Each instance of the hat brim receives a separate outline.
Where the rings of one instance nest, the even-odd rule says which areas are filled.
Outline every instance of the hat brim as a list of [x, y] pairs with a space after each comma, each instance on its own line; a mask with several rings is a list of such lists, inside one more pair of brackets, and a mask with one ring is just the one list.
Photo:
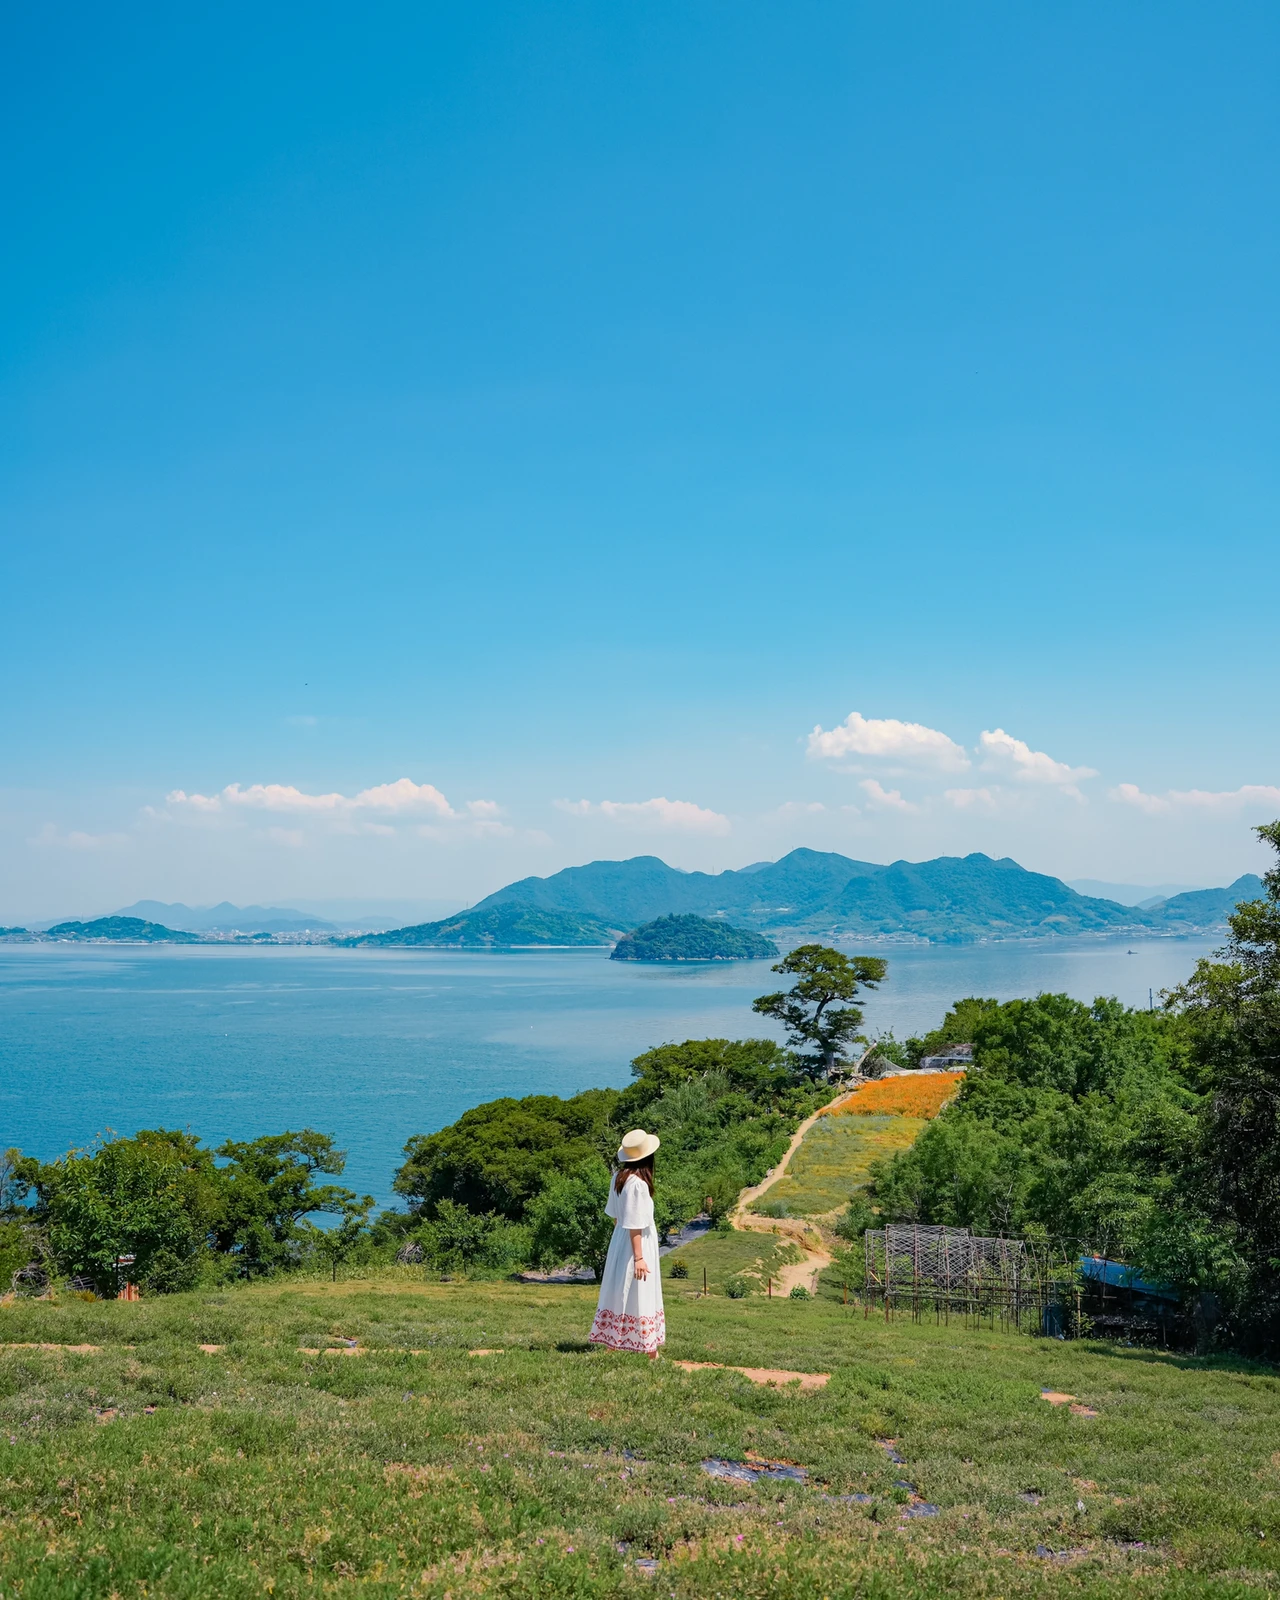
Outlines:
[[648, 1135], [639, 1147], [628, 1148], [621, 1145], [616, 1154], [616, 1161], [622, 1165], [634, 1164], [652, 1155], [660, 1146], [660, 1138], [655, 1135]]

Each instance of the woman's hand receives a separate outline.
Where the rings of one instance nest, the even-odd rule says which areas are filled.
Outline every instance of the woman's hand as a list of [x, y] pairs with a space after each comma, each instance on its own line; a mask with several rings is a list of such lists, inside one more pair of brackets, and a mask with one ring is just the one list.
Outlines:
[[641, 1281], [647, 1279], [650, 1270], [643, 1254], [642, 1235], [642, 1230], [633, 1229], [629, 1230], [633, 1253], [633, 1267], [635, 1277]]

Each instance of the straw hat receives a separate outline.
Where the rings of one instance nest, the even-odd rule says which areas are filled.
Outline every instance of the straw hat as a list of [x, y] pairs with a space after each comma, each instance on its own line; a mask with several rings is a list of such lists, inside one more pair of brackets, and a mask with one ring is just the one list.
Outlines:
[[640, 1161], [653, 1154], [660, 1147], [660, 1139], [655, 1135], [648, 1134], [642, 1128], [625, 1133], [615, 1159], [621, 1164], [632, 1164]]

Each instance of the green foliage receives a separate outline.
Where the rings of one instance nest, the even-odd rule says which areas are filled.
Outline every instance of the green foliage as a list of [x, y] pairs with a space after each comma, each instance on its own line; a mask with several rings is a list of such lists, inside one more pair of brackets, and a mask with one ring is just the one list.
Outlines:
[[438, 1203], [434, 1217], [418, 1225], [413, 1236], [422, 1246], [425, 1264], [438, 1271], [452, 1273], [472, 1273], [478, 1270], [507, 1271], [529, 1258], [529, 1230], [492, 1212], [479, 1214], [454, 1201], [446, 1199]]
[[101, 1295], [116, 1293], [118, 1256], [135, 1256], [127, 1276], [150, 1293], [171, 1292], [192, 1286], [207, 1268], [222, 1266], [244, 1276], [298, 1263], [311, 1241], [302, 1219], [317, 1211], [341, 1212], [356, 1199], [350, 1190], [313, 1184], [315, 1172], [341, 1173], [344, 1159], [329, 1137], [307, 1130], [242, 1143], [229, 1141], [216, 1152], [223, 1164], [192, 1135], [162, 1129], [141, 1131], [133, 1139], [113, 1139], [47, 1164], [19, 1156], [12, 1162], [12, 1189], [36, 1196], [28, 1221], [45, 1235], [53, 1261], [62, 1273], [90, 1278]]
[[610, 959], [641, 961], [685, 961], [767, 959], [778, 956], [777, 945], [765, 937], [691, 914], [681, 915], [673, 914], [644, 925], [619, 940]]
[[[1201, 960], [1189, 982], [1170, 997], [1169, 1004], [1190, 1028], [1194, 1064], [1206, 1094], [1196, 1149], [1180, 1199], [1186, 1208], [1206, 1221], [1193, 1246], [1193, 1271], [1210, 1278], [1226, 1273], [1237, 1332], [1249, 1343], [1280, 1348], [1280, 867], [1279, 863], [1264, 876], [1265, 897], [1240, 904], [1229, 920], [1230, 938], [1218, 961]], [[1279, 821], [1258, 828], [1259, 836], [1280, 852]]]
[[668, 1265], [668, 1276], [673, 1279], [687, 1279], [689, 1275], [689, 1269], [687, 1264], [682, 1258], [676, 1257], [671, 1259]]
[[781, 1022], [788, 1029], [788, 1043], [800, 1053], [796, 1059], [811, 1076], [830, 1075], [847, 1056], [848, 1046], [857, 1039], [863, 1016], [859, 1007], [835, 1004], [852, 1000], [861, 987], [876, 988], [886, 975], [887, 963], [879, 958], [846, 956], [831, 948], [812, 944], [796, 947], [771, 970], [797, 978], [791, 989], [762, 996], [753, 1001], [753, 1011]]
[[794, 1301], [807, 1301], [813, 1298], [809, 1290], [802, 1285], [798, 1284], [793, 1286], [790, 1291], [789, 1298]]
[[873, 1169], [873, 1193], [886, 1218], [969, 1226], [984, 1234], [1017, 1233], [1035, 1222], [1113, 1257], [1137, 1258], [1175, 1192], [1178, 1174], [1194, 1141], [1199, 1098], [1190, 1083], [1186, 1029], [1172, 1017], [1127, 1009], [1114, 1000], [1097, 1000], [1091, 1008], [1064, 995], [1042, 995], [1031, 1001], [983, 1002], [962, 1021], [975, 1045], [975, 1064], [953, 1105], [926, 1127], [910, 1150]]
[[[791, 1054], [771, 1040], [703, 1039], [659, 1046], [641, 1054], [630, 1064], [634, 1081], [622, 1094], [613, 1115], [619, 1125], [631, 1126], [644, 1118], [650, 1105], [668, 1090], [715, 1072], [723, 1077], [731, 1090], [754, 1102], [784, 1106], [789, 1091], [804, 1090], [804, 1081]], [[801, 1097], [794, 1097], [794, 1104], [801, 1104]]]
[[957, 1002], [947, 1013], [941, 1025], [921, 1038], [908, 1038], [903, 1047], [907, 1059], [904, 1064], [916, 1068], [925, 1056], [944, 1053], [946, 1046], [961, 1043], [972, 1043], [980, 1024], [999, 1008], [1000, 1001], [975, 997], [968, 997]]
[[349, 1259], [367, 1236], [367, 1219], [374, 1202], [373, 1196], [366, 1196], [360, 1201], [343, 1202], [340, 1223], [331, 1229], [321, 1229], [307, 1222], [311, 1245], [317, 1255], [330, 1265], [332, 1280], [336, 1282], [338, 1267]]
[[616, 1090], [590, 1090], [569, 1099], [544, 1095], [494, 1100], [468, 1111], [454, 1123], [434, 1134], [413, 1136], [405, 1146], [405, 1159], [392, 1185], [422, 1216], [433, 1217], [441, 1201], [451, 1198], [476, 1213], [494, 1212], [516, 1222], [522, 1219], [530, 1202], [552, 1176], [573, 1173], [593, 1160], [611, 1157], [617, 1144], [614, 1114], [619, 1098]]
[[334, 1148], [333, 1137], [306, 1129], [247, 1141], [226, 1141], [216, 1152], [227, 1164], [217, 1170], [220, 1201], [212, 1229], [213, 1248], [233, 1259], [240, 1275], [251, 1276], [298, 1264], [305, 1246], [312, 1242], [301, 1221], [313, 1213], [341, 1215], [358, 1200], [353, 1191], [341, 1186], [316, 1184], [316, 1175], [339, 1176], [345, 1167], [345, 1153]]
[[129, 1254], [136, 1257], [128, 1275], [136, 1282], [160, 1291], [188, 1287], [196, 1280], [208, 1230], [218, 1207], [217, 1184], [211, 1154], [198, 1148], [199, 1141], [183, 1133], [157, 1130], [142, 1132], [133, 1139], [110, 1140], [91, 1150], [73, 1151], [59, 1161], [43, 1164], [25, 1157], [17, 1163], [18, 1174], [36, 1194], [35, 1222], [44, 1229], [54, 1261], [64, 1273], [90, 1278], [101, 1295], [116, 1293], [118, 1256]]
[[746, 1298], [750, 1291], [746, 1282], [740, 1277], [733, 1277], [726, 1280], [724, 1287], [724, 1292], [728, 1298], [737, 1300]]
[[873, 1040], [861, 1070], [869, 1076], [876, 1076], [886, 1066], [901, 1068], [913, 1067], [918, 1064], [918, 1060], [912, 1060], [906, 1045], [897, 1039], [891, 1030]]
[[0, 1296], [8, 1292], [14, 1273], [28, 1265], [35, 1257], [32, 1239], [28, 1230], [19, 1220], [0, 1220]]
[[851, 1197], [848, 1205], [835, 1225], [835, 1232], [842, 1238], [851, 1242], [860, 1240], [865, 1232], [876, 1227], [878, 1218], [864, 1192], [858, 1190]]
[[537, 1265], [557, 1266], [565, 1262], [576, 1262], [601, 1275], [615, 1224], [605, 1213], [612, 1178], [603, 1161], [595, 1160], [571, 1175], [558, 1174], [549, 1181], [527, 1210], [532, 1260]]

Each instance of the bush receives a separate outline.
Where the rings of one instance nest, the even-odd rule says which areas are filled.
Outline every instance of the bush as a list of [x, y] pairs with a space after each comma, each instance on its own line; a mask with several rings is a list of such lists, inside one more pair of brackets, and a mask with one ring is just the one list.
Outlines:
[[445, 1199], [438, 1203], [434, 1218], [420, 1226], [415, 1237], [402, 1248], [401, 1254], [408, 1254], [415, 1243], [421, 1251], [419, 1258], [432, 1269], [443, 1272], [470, 1272], [478, 1269], [508, 1269], [527, 1258], [529, 1247], [528, 1231], [491, 1212], [476, 1214], [457, 1202]]
[[569, 1260], [590, 1267], [600, 1278], [615, 1224], [604, 1212], [612, 1179], [602, 1160], [597, 1160], [573, 1175], [554, 1177], [530, 1205], [527, 1213], [531, 1246], [530, 1259], [539, 1266], [557, 1266]]
[[688, 1264], [682, 1258], [675, 1258], [669, 1262], [668, 1276], [673, 1279], [687, 1279], [689, 1275]]
[[857, 1191], [851, 1197], [848, 1205], [835, 1225], [834, 1231], [842, 1238], [852, 1242], [859, 1240], [868, 1229], [874, 1228], [878, 1220], [863, 1191]]
[[791, 1214], [788, 1202], [781, 1200], [770, 1200], [759, 1203], [751, 1208], [756, 1214], [775, 1219], [788, 1218]]
[[735, 1300], [747, 1297], [749, 1290], [747, 1283], [743, 1278], [736, 1276], [726, 1280], [724, 1287], [725, 1294], [730, 1298]]
[[809, 1301], [812, 1297], [809, 1290], [802, 1285], [797, 1284], [791, 1289], [789, 1297], [791, 1300], [804, 1301]]

